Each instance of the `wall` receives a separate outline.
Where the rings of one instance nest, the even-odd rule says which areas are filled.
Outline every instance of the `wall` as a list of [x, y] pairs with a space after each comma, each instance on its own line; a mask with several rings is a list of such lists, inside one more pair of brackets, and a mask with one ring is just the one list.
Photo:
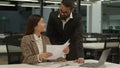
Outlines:
[[102, 6], [101, 8], [102, 4], [101, 6], [101, 1], [95, 1], [95, 3], [94, 1], [90, 7], [88, 7], [87, 14], [88, 12], [87, 17], [87, 32], [90, 33], [101, 33], [102, 32], [101, 27], [101, 17], [102, 19], [101, 14], [101, 10]]

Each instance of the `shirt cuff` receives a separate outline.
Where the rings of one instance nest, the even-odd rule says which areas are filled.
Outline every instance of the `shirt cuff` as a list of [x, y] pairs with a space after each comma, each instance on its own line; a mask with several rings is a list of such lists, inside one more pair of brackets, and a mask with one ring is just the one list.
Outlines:
[[41, 64], [42, 60], [39, 56], [39, 53], [37, 56], [39, 64], [40, 62]]

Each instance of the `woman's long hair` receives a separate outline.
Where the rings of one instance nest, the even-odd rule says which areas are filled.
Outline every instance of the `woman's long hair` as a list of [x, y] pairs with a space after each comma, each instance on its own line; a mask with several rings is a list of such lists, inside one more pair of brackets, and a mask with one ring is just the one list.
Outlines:
[[25, 35], [29, 35], [34, 33], [34, 28], [39, 24], [37, 23], [41, 20], [42, 16], [38, 15], [33, 15], [29, 16], [27, 23], [26, 30], [25, 31]]

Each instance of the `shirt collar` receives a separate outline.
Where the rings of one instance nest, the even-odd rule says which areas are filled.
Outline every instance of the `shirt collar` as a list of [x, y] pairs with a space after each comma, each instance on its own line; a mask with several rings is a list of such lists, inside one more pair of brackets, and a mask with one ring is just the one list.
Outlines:
[[[73, 19], [73, 15], [72, 12], [68, 18]], [[60, 14], [58, 14], [58, 18], [60, 18]]]
[[73, 19], [73, 14], [71, 12], [70, 16], [70, 19]]
[[41, 35], [39, 38], [35, 33], [34, 36], [35, 40], [41, 40]]

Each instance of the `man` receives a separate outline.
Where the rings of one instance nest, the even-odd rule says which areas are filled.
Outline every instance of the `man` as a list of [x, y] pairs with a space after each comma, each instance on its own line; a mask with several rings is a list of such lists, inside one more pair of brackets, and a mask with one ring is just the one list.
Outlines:
[[60, 6], [60, 7], [59, 11], [53, 12], [51, 12], [49, 17], [47, 29], [47, 34], [50, 39], [51, 43], [54, 44], [63, 44], [68, 40], [70, 39], [70, 46], [69, 44], [70, 51], [66, 58], [68, 59], [66, 60], [74, 60], [79, 63], [84, 63], [84, 54], [82, 40], [82, 26], [80, 14], [75, 13], [73, 12], [74, 10], [74, 1], [70, 0], [63, 0]]

